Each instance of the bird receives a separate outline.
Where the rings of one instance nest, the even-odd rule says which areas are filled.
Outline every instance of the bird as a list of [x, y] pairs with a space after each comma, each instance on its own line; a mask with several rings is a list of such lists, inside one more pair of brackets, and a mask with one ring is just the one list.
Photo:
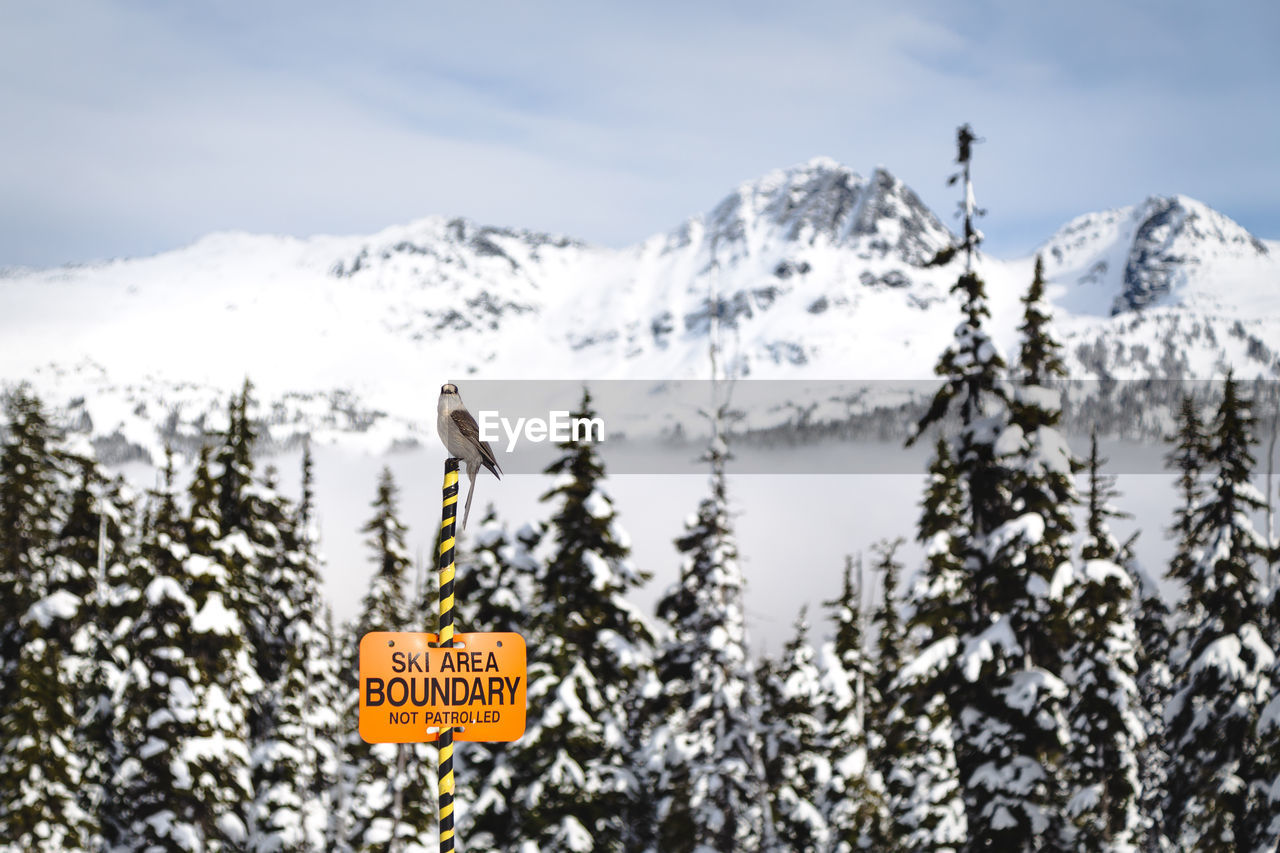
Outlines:
[[465, 462], [469, 483], [468, 493], [464, 511], [463, 530], [465, 530], [474, 492], [475, 480], [482, 467], [488, 469], [496, 478], [501, 479], [501, 470], [489, 442], [481, 440], [477, 423], [462, 402], [456, 384], [446, 383], [441, 388], [437, 411], [437, 432], [449, 455]]

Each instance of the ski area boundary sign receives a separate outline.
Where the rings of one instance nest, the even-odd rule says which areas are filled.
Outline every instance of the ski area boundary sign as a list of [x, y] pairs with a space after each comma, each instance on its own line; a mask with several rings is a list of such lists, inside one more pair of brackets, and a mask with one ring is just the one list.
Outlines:
[[437, 646], [438, 635], [418, 632], [371, 632], [362, 637], [359, 648], [359, 734], [368, 743], [410, 743], [436, 740], [441, 729], [453, 728], [454, 740], [484, 742], [516, 741], [524, 732], [526, 719], [526, 644], [518, 633], [457, 633], [451, 648]]

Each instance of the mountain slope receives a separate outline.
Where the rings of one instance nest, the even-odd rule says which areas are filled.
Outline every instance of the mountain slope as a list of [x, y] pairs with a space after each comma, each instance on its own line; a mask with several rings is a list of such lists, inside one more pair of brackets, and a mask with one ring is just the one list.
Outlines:
[[[712, 317], [724, 328], [725, 354], [740, 376], [778, 379], [926, 379], [959, 317], [950, 289], [961, 266], [926, 267], [954, 238], [917, 195], [881, 167], [868, 178], [821, 157], [742, 185], [703, 215], [627, 249], [602, 249], [562, 237], [433, 217], [368, 236], [293, 238], [218, 233], [172, 253], [95, 265], [0, 274], [0, 383], [29, 379], [98, 435], [118, 434], [120, 444], [148, 450], [215, 424], [224, 394], [251, 376], [281, 440], [302, 432], [360, 433], [375, 448], [428, 432], [435, 389], [444, 378], [693, 378], [705, 375]], [[1072, 376], [1153, 377], [1213, 376], [1233, 365], [1241, 375], [1278, 375], [1273, 342], [1280, 342], [1280, 251], [1198, 201], [1178, 196], [1076, 218], [1041, 247]], [[1011, 349], [1033, 260], [981, 257], [977, 267], [988, 283], [995, 340]]]
[[[1270, 313], [1280, 310], [1280, 290], [1274, 280], [1276, 259], [1265, 243], [1222, 214], [1186, 196], [1151, 197], [1139, 205], [1081, 216], [1064, 227], [1042, 247], [1048, 276], [1065, 283], [1072, 292], [1059, 304], [1075, 312], [1098, 313], [1104, 308], [1111, 315], [1152, 307], [1173, 305], [1208, 310], [1247, 310], [1255, 305]], [[1268, 273], [1273, 277], [1270, 287], [1266, 284]]]

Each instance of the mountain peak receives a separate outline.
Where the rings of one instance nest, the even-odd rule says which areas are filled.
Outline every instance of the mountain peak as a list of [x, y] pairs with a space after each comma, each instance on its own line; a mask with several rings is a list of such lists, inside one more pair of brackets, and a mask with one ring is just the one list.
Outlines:
[[[1103, 289], [1111, 315], [1138, 310], [1172, 301], [1184, 302], [1196, 294], [1203, 296], [1219, 289], [1221, 282], [1205, 281], [1200, 267], [1247, 264], [1268, 258], [1268, 246], [1236, 222], [1199, 200], [1183, 195], [1153, 195], [1136, 205], [1083, 215], [1064, 226], [1042, 248], [1049, 274], [1067, 284]], [[1106, 313], [1100, 303], [1095, 310]]]
[[952, 242], [951, 234], [914, 192], [883, 167], [877, 167], [869, 180], [831, 158], [821, 156], [785, 169], [775, 170], [744, 184], [720, 202], [706, 218], [706, 232], [713, 245], [741, 244], [747, 247], [778, 241], [813, 245], [819, 243], [854, 249], [864, 258], [893, 256], [919, 267]]

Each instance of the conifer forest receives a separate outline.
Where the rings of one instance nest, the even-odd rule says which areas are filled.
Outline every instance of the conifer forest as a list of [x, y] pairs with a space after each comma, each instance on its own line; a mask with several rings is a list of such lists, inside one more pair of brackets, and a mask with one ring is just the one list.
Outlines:
[[[1020, 348], [1003, 354], [988, 335], [985, 283], [968, 263], [953, 285], [963, 307], [953, 340], [940, 342], [939, 390], [909, 439], [932, 449], [921, 481], [917, 517], [879, 542], [850, 542], [841, 588], [828, 590], [825, 613], [796, 613], [793, 634], [778, 656], [749, 653], [732, 495], [732, 439], [716, 427], [705, 454], [706, 492], [674, 539], [680, 575], [650, 613], [632, 601], [651, 576], [633, 562], [600, 450], [588, 441], [566, 442], [546, 472], [541, 519], [507, 519], [490, 505], [458, 541], [458, 622], [462, 630], [519, 631], [528, 642], [528, 725], [519, 741], [457, 745], [457, 849], [464, 851], [1064, 851], [1266, 853], [1280, 845], [1280, 600], [1270, 489], [1256, 488], [1260, 416], [1248, 386], [1226, 374], [1212, 399], [1186, 397], [1164, 451], [1179, 507], [1163, 531], [1176, 544], [1169, 564], [1143, 567], [1110, 527], [1126, 508], [1096, 442], [1074, 447], [1061, 433], [1057, 383], [1064, 372], [1039, 269], [1026, 285]], [[179, 482], [170, 456], [154, 488], [137, 491], [68, 437], [29, 386], [7, 393], [0, 437], [0, 851], [424, 853], [438, 847], [435, 745], [366, 744], [357, 733], [357, 639], [368, 631], [434, 631], [435, 583], [416, 578], [390, 469], [370, 485], [367, 518], [357, 519], [375, 572], [354, 622], [336, 625], [322, 594], [310, 451], [304, 454], [301, 496], [283, 496], [269, 456], [257, 455], [253, 392], [249, 384], [228, 403], [227, 429], [206, 439], [189, 482]], [[864, 607], [863, 570], [882, 578], [883, 596]], [[979, 238], [969, 209], [957, 253], [971, 254]], [[924, 546], [924, 563], [907, 566], [899, 553], [908, 539]], [[575, 416], [592, 414], [587, 391]]]

